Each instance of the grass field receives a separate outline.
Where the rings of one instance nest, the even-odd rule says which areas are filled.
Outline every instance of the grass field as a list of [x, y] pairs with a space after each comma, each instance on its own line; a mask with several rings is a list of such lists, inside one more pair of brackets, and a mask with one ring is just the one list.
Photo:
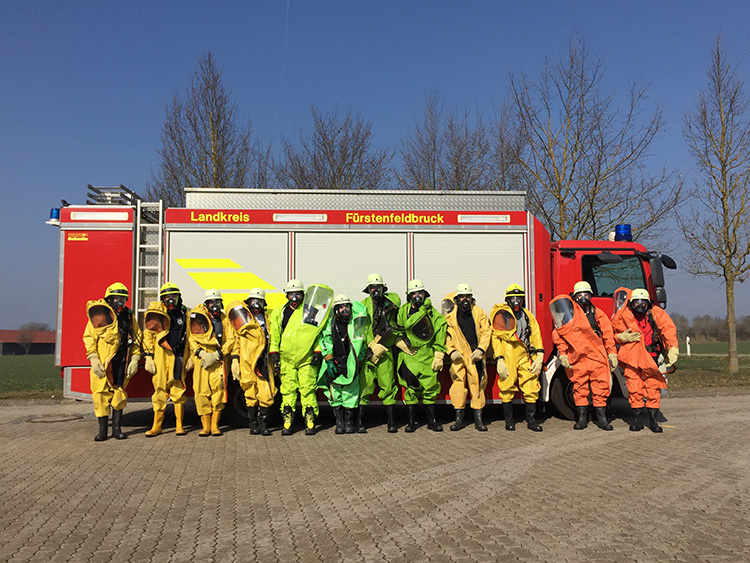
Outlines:
[[0, 399], [15, 398], [49, 398], [53, 396], [57, 398], [62, 398], [62, 379], [60, 375], [60, 369], [54, 365], [54, 355], [29, 355], [27, 356], [0, 356]]
[[[717, 354], [725, 356], [727, 355], [727, 348], [728, 344], [725, 342], [691, 342], [691, 354]], [[750, 341], [742, 341], [737, 343], [738, 354], [750, 355]], [[680, 353], [684, 355], [686, 351], [685, 343], [680, 342]]]

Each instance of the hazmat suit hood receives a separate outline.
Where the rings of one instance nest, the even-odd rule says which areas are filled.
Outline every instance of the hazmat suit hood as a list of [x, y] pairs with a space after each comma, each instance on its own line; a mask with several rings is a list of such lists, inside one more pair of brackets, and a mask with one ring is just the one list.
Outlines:
[[570, 348], [569, 355], [571, 363], [577, 362], [582, 356], [588, 360], [603, 364], [609, 365], [606, 349], [602, 341], [593, 330], [583, 310], [569, 295], [561, 294], [552, 299], [549, 305], [557, 335], [567, 343]]
[[283, 333], [280, 347], [282, 354], [286, 355], [289, 361], [295, 365], [299, 365], [313, 350], [322, 331], [325, 327], [330, 315], [334, 292], [330, 287], [322, 284], [313, 284], [307, 288], [302, 306], [297, 308], [291, 316]]

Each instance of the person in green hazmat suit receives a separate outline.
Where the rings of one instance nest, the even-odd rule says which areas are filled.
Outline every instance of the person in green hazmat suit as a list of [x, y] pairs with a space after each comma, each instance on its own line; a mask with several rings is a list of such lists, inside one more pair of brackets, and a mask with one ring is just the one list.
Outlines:
[[367, 347], [364, 368], [360, 378], [360, 401], [355, 424], [357, 432], [363, 433], [367, 431], [363, 423], [365, 407], [369, 404], [370, 398], [374, 391], [376, 382], [379, 389], [378, 395], [386, 409], [387, 419], [387, 431], [392, 434], [398, 431], [395, 421], [394, 410], [398, 389], [395, 372], [395, 360], [394, 345], [398, 342], [403, 344], [397, 322], [398, 310], [402, 301], [396, 293], [389, 292], [380, 274], [375, 273], [368, 276], [366, 289], [362, 290], [369, 295], [361, 301], [367, 311], [368, 321], [365, 337]]
[[319, 373], [318, 385], [322, 388], [334, 412], [336, 424], [335, 434], [355, 434], [355, 413], [358, 407], [360, 394], [360, 376], [364, 363], [366, 348], [364, 341], [368, 322], [367, 311], [363, 304], [351, 301], [348, 296], [341, 294], [333, 300], [333, 313], [321, 335], [320, 344], [324, 362]]
[[268, 426], [269, 409], [273, 404], [276, 393], [275, 379], [269, 367], [268, 352], [268, 341], [269, 335], [266, 311], [265, 291], [260, 288], [252, 288], [245, 302], [235, 301], [228, 306], [227, 314], [236, 332], [236, 336], [231, 365], [232, 376], [237, 380], [243, 390], [249, 418], [250, 434], [268, 436], [272, 434]]
[[88, 301], [86, 307], [88, 321], [83, 336], [83, 341], [91, 367], [90, 374], [90, 384], [95, 412], [100, 427], [94, 441], [103, 441], [107, 439], [109, 413], [112, 409], [112, 436], [119, 440], [127, 438], [121, 429], [121, 417], [127, 401], [126, 388], [129, 380], [136, 374], [140, 358], [141, 346], [141, 332], [134, 313], [125, 304], [130, 294], [124, 284], [116, 282], [107, 287], [104, 299]]
[[160, 290], [160, 301], [151, 302], [145, 314], [143, 337], [143, 347], [145, 358], [145, 369], [151, 374], [154, 391], [152, 398], [154, 417], [152, 428], [144, 433], [148, 438], [161, 434], [168, 399], [172, 400], [174, 407], [176, 428], [174, 433], [178, 436], [186, 435], [183, 425], [186, 386], [185, 382], [186, 374], [185, 365], [188, 352], [187, 340], [188, 334], [187, 309], [183, 304], [179, 287], [172, 283], [165, 283]]
[[190, 354], [187, 369], [193, 368], [193, 384], [196, 409], [201, 419], [202, 429], [198, 434], [202, 437], [223, 435], [218, 425], [226, 402], [226, 377], [225, 362], [234, 348], [235, 332], [223, 310], [223, 301], [220, 292], [214, 288], [205, 291], [205, 301], [190, 312], [190, 331], [189, 340]]
[[[271, 337], [270, 354], [273, 365], [279, 365], [282, 401], [281, 405], [283, 422], [282, 435], [291, 436], [298, 391], [304, 415], [307, 435], [316, 435], [315, 423], [319, 410], [316, 396], [319, 369], [322, 364], [322, 355], [319, 343], [320, 335], [328, 320], [334, 293], [330, 287], [321, 284], [310, 286], [306, 292], [301, 306], [296, 306], [284, 324], [286, 311], [272, 317], [272, 335], [276, 331], [275, 327], [278, 317], [283, 328], [280, 334]], [[287, 286], [287, 296], [291, 302], [290, 293], [296, 293], [303, 285], [297, 280], [291, 280]]]
[[406, 343], [405, 350], [398, 357], [398, 376], [400, 384], [404, 387], [404, 401], [407, 405], [408, 421], [405, 432], [414, 432], [416, 428], [416, 405], [420, 398], [425, 406], [429, 429], [438, 432], [442, 431], [442, 426], [436, 422], [434, 406], [440, 387], [437, 377], [438, 372], [442, 369], [444, 356], [446, 351], [447, 321], [432, 305], [422, 280], [412, 279], [407, 284], [407, 302], [400, 307], [397, 319], [399, 325], [403, 330]]

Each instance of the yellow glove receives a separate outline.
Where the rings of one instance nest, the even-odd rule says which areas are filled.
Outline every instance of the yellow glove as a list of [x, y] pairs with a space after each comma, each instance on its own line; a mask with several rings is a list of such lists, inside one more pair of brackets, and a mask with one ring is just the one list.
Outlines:
[[438, 372], [442, 369], [443, 365], [444, 353], [439, 351], [435, 351], [434, 356], [431, 367], [433, 371]]
[[156, 365], [152, 356], [146, 356], [145, 364], [145, 368], [151, 375], [156, 374], [157, 370]]
[[542, 365], [543, 360], [540, 354], [537, 354], [534, 359], [531, 366], [530, 370], [533, 376], [537, 376], [541, 373]]
[[90, 362], [93, 373], [99, 378], [101, 379], [105, 377], [105, 371], [104, 367], [99, 358], [98, 353], [95, 352], [86, 357]]
[[609, 364], [610, 362], [611, 370], [612, 370], [616, 369], [618, 365], [618, 358], [617, 354], [608, 354]]
[[503, 357], [498, 357], [496, 361], [497, 361], [497, 374], [499, 380], [504, 381], [509, 375], [509, 371]]
[[231, 366], [231, 372], [234, 379], [234, 380], [239, 381], [240, 379], [240, 366], [239, 359], [235, 357], [232, 361]]
[[379, 343], [373, 340], [368, 346], [372, 353], [371, 360], [373, 364], [376, 364], [387, 354], [388, 348]]
[[395, 343], [396, 347], [403, 352], [411, 356], [413, 356], [417, 351], [411, 347], [403, 338], [399, 338]]
[[205, 370], [210, 370], [217, 366], [220, 362], [220, 356], [218, 351], [214, 352], [207, 352], [204, 350], [202, 350], [199, 355], [201, 362], [201, 367]]
[[641, 340], [641, 333], [633, 333], [631, 329], [629, 328], [625, 331], [617, 334], [616, 336], [619, 341], [623, 343], [637, 342]]
[[194, 367], [194, 364], [192, 356], [193, 355], [189, 356], [185, 363], [184, 369], [186, 373], [187, 372], [192, 371]]
[[560, 354], [559, 359], [561, 363], [564, 368], [570, 368], [571, 366], [569, 359], [567, 355], [561, 355]]
[[137, 372], [139, 367], [140, 356], [134, 354], [131, 359], [127, 366], [126, 371], [126, 379], [128, 380], [132, 378]]
[[679, 355], [679, 351], [677, 347], [670, 347], [667, 352], [667, 357], [668, 363], [669, 365], [673, 365], [678, 359]]
[[478, 348], [472, 352], [471, 357], [471, 361], [475, 363], [481, 362], [484, 356], [484, 352], [482, 349]]

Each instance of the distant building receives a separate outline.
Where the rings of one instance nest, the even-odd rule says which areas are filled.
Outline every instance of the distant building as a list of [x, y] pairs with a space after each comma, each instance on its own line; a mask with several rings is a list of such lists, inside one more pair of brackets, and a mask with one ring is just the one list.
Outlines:
[[36, 331], [14, 330], [0, 330], [0, 356], [6, 355], [43, 354], [54, 354], [55, 350], [55, 331]]

